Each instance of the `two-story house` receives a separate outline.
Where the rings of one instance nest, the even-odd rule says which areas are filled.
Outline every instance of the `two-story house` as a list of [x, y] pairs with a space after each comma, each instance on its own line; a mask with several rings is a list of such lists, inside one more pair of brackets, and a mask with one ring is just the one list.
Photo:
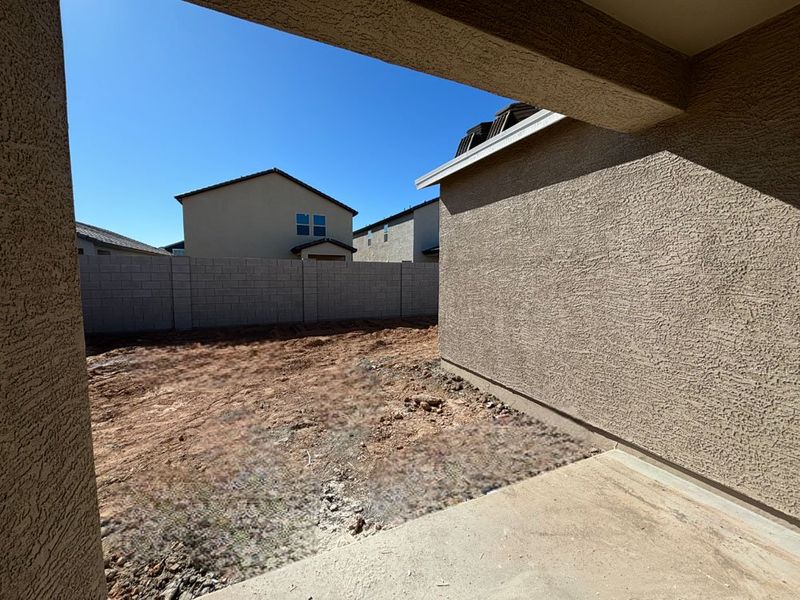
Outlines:
[[356, 249], [352, 246], [352, 220], [357, 211], [278, 168], [268, 170], [175, 196], [183, 208], [185, 255], [195, 257], [251, 257], [288, 259], [351, 260]]
[[378, 262], [401, 262], [405, 261], [422, 262], [439, 262], [439, 198], [434, 198], [359, 229], [353, 232], [353, 245], [359, 251], [354, 260]]

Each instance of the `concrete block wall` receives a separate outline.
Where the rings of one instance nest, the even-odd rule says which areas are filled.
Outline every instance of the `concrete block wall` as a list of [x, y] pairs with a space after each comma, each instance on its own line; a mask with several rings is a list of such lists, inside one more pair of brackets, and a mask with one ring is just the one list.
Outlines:
[[80, 256], [81, 283], [85, 329], [86, 333], [107, 333], [291, 323], [371, 318], [377, 319], [438, 314], [438, 265], [422, 263], [368, 263], [232, 258], [206, 258], [110, 255], [112, 256]]
[[439, 263], [402, 263], [402, 317], [431, 315], [438, 314]]
[[188, 330], [192, 328], [192, 300], [191, 277], [191, 266], [189, 257], [172, 257], [172, 276], [173, 304], [173, 324], [175, 329], [180, 330]]
[[401, 263], [327, 262], [317, 264], [317, 288], [318, 304], [317, 308], [318, 320], [323, 321], [369, 318], [388, 318], [402, 316], [401, 288]]
[[81, 290], [85, 331], [91, 332], [128, 332], [172, 329], [174, 321], [171, 258], [167, 256], [131, 256], [111, 255], [107, 256], [80, 256]]
[[226, 258], [189, 258], [191, 269], [191, 302], [192, 326], [197, 328], [296, 322], [303, 322], [303, 262], [296, 260]]

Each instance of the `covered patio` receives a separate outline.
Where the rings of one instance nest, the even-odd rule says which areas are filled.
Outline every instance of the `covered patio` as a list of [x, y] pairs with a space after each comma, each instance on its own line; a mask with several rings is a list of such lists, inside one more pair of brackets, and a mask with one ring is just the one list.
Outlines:
[[[646, 272], [646, 280], [614, 291], [608, 306], [592, 312], [606, 278], [584, 294], [597, 326], [585, 336], [557, 336], [564, 328], [535, 328], [531, 336], [503, 335], [505, 346], [493, 345], [462, 320], [457, 306], [442, 312], [443, 349], [491, 380], [527, 393], [527, 402], [644, 449], [713, 487], [713, 492], [617, 451], [598, 456], [221, 592], [216, 598], [407, 598], [622, 597], [791, 598], [800, 590], [799, 542], [794, 528], [800, 520], [800, 356], [797, 297], [800, 284], [797, 208], [800, 204], [800, 78], [800, 9], [797, 0], [674, 0], [669, 2], [476, 0], [194, 0], [198, 5], [513, 98], [595, 127], [590, 137], [578, 126], [570, 130], [590, 159], [576, 165], [566, 144], [545, 156], [557, 166], [522, 161], [500, 182], [516, 183], [516, 171], [527, 168], [536, 176], [534, 190], [579, 189], [571, 182], [602, 169], [609, 175], [593, 199], [598, 207], [624, 206], [630, 221], [598, 229], [600, 221], [578, 220], [571, 239], [560, 237], [539, 255], [518, 244], [523, 266], [580, 251], [586, 238], [614, 238], [623, 248], [610, 262], [628, 255], [654, 237], [648, 202], [659, 194], [667, 222], [698, 226], [684, 232], [700, 250], [690, 253], [652, 251], [664, 261]], [[0, 418], [0, 539], [4, 540], [0, 597], [18, 599], [59, 598], [81, 600], [106, 598], [91, 432], [75, 234], [59, 0], [4, 0], [0, 5]], [[442, 299], [456, 299], [467, 269], [483, 265], [453, 262], [455, 243], [442, 220]], [[488, 196], [475, 192], [475, 203], [443, 215], [467, 233]], [[502, 295], [503, 306], [468, 307], [480, 325], [515, 307], [514, 289]], [[608, 259], [608, 252], [589, 257], [570, 271], [578, 283], [593, 280], [595, 260]], [[654, 281], [671, 293], [649, 295], [648, 313], [642, 312], [641, 290]], [[723, 496], [726, 492], [783, 520], [778, 524]], [[569, 306], [553, 293], [549, 316], [569, 318]], [[468, 364], [467, 350], [487, 349], [485, 363]], [[569, 394], [554, 394], [556, 376], [573, 384]], [[715, 194], [721, 210], [708, 210], [707, 198]], [[536, 373], [547, 358], [560, 368]], [[675, 280], [685, 283], [682, 294], [669, 287]], [[522, 311], [504, 322], [526, 322]], [[598, 338], [619, 342], [597, 349]], [[628, 324], [639, 336], [619, 335]], [[629, 396], [620, 401], [621, 382]]]
[[271, 598], [329, 600], [352, 599], [453, 599], [475, 598], [505, 600], [534, 598], [585, 599], [650, 598], [703, 598], [707, 600], [739, 598], [794, 599], [800, 586], [800, 535], [735, 502], [621, 450], [611, 450], [499, 490], [488, 495], [418, 519], [368, 539], [315, 556], [208, 596], [216, 600]]

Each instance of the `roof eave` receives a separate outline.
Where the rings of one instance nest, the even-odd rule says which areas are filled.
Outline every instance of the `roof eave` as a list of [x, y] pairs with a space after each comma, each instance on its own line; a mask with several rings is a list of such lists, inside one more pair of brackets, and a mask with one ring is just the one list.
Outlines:
[[298, 245], [289, 250], [294, 254], [300, 254], [302, 250], [326, 243], [332, 244], [352, 253], [358, 252], [356, 248], [333, 238], [320, 238], [320, 239]]
[[91, 242], [94, 246], [116, 250], [120, 250], [130, 252], [135, 252], [155, 256], [168, 256], [171, 254], [166, 251], [161, 252], [145, 249], [121, 245], [99, 240], [90, 236], [84, 234], [76, 233], [76, 237]]
[[438, 183], [447, 177], [499, 151], [564, 119], [565, 115], [545, 110], [541, 110], [535, 114], [464, 153], [456, 157], [417, 179], [415, 183], [417, 189], [422, 189]]
[[231, 185], [248, 181], [263, 176], [271, 174], [278, 174], [330, 202], [348, 211], [354, 217], [359, 213], [356, 210], [288, 173], [276, 167], [274, 168], [222, 182], [184, 193], [176, 195], [175, 198], [179, 203], [183, 204], [183, 199], [189, 197]]

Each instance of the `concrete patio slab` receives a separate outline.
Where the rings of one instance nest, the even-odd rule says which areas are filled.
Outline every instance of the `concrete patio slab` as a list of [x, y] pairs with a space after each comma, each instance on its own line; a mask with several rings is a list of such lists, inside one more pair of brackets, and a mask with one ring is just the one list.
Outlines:
[[326, 552], [208, 596], [209, 600], [272, 599], [371, 599], [556, 599], [614, 598], [669, 599], [798, 598], [800, 594], [800, 533], [620, 450], [613, 450], [502, 489], [480, 498], [421, 518], [356, 543]]

